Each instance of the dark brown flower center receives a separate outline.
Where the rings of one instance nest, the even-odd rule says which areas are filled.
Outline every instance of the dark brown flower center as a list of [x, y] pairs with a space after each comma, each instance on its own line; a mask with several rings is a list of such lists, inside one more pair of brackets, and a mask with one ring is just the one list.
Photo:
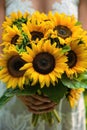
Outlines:
[[71, 50], [71, 52], [70, 50], [67, 56], [68, 58], [68, 63], [67, 61], [69, 68], [71, 68], [75, 66], [77, 61], [77, 57], [74, 51]]
[[8, 60], [7, 65], [8, 70], [9, 74], [13, 76], [14, 77], [22, 77], [24, 75], [25, 71], [25, 70], [20, 71], [19, 69], [25, 64], [25, 61], [22, 59], [21, 58], [19, 55], [14, 55], [16, 56], [13, 56]]
[[41, 74], [48, 74], [49, 73], [54, 69], [55, 65], [55, 58], [53, 57], [54, 56], [47, 52], [43, 52], [38, 54], [37, 54], [34, 59], [33, 62], [33, 66], [36, 71]]
[[72, 34], [71, 30], [66, 26], [60, 25], [57, 26], [53, 29], [56, 30], [57, 30], [58, 36], [63, 37], [61, 38], [65, 39], [71, 36]]
[[11, 44], [16, 44], [17, 41], [19, 37], [19, 35], [15, 35], [11, 40]]
[[32, 39], [32, 40], [36, 40], [38, 37], [39, 40], [43, 38], [44, 36], [44, 34], [42, 32], [34, 31], [32, 33], [31, 31]]

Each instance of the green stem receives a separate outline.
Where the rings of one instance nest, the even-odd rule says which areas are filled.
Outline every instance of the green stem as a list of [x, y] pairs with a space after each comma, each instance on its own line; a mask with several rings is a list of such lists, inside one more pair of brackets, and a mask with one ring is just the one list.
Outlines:
[[49, 125], [52, 125], [54, 122], [52, 115], [52, 112], [50, 112], [46, 113], [46, 114]]
[[33, 114], [32, 117], [32, 122], [33, 126], [36, 126], [39, 118], [39, 114]]
[[45, 113], [43, 113], [42, 116], [42, 120], [46, 120], [44, 121], [48, 122], [47, 114]]
[[56, 110], [54, 109], [52, 112], [57, 120], [59, 124], [60, 120], [60, 119]]

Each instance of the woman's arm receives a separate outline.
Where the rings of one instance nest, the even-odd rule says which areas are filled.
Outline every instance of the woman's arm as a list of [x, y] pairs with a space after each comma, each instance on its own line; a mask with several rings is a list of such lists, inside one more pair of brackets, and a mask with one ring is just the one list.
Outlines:
[[[5, 0], [0, 0], [0, 44], [1, 42], [2, 29], [1, 26], [2, 28], [2, 24], [4, 20], [5, 14]], [[1, 47], [0, 50], [1, 52]]]
[[87, 30], [87, 15], [86, 17], [87, 9], [87, 0], [80, 0], [78, 10], [79, 15], [78, 16], [79, 21], [81, 22], [84, 29]]
[[2, 29], [1, 28], [3, 20], [4, 22], [5, 12], [5, 0], [0, 0], [0, 41], [1, 39], [1, 35]]

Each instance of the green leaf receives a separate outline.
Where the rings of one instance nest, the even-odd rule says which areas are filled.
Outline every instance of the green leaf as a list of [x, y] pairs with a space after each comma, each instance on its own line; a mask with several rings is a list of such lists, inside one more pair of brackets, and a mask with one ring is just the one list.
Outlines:
[[34, 94], [36, 93], [39, 87], [37, 86], [39, 85], [34, 85], [36, 86], [27, 86], [22, 90], [18, 89], [20, 88], [13, 89], [11, 88], [6, 91], [5, 96], [8, 96], [6, 97], [17, 95], [18, 96], [22, 95], [21, 96], [25, 95], [29, 95]]
[[77, 79], [76, 78], [72, 79], [68, 78], [67, 76], [63, 76], [61, 80], [64, 86], [68, 86], [66, 87], [75, 89], [80, 88], [87, 88], [87, 79], [85, 80], [80, 81]]
[[65, 45], [62, 49], [62, 50], [64, 53], [70, 50], [71, 49], [69, 45]]
[[85, 72], [83, 73], [78, 75], [77, 79], [78, 81], [87, 80], [87, 72]]
[[2, 108], [12, 97], [13, 96], [6, 97], [8, 96], [3, 95], [0, 99], [0, 108]]
[[18, 88], [14, 89], [10, 88], [6, 90], [0, 99], [0, 108], [6, 104], [12, 97], [16, 95], [18, 96], [22, 95], [21, 96], [25, 95], [29, 95], [34, 94], [36, 93], [39, 87], [37, 86], [39, 85], [32, 86], [30, 87], [29, 85], [27, 86], [22, 90], [21, 90]]
[[0, 72], [3, 68], [2, 65], [1, 67], [0, 65]]
[[79, 21], [77, 21], [75, 25], [76, 26], [81, 25], [81, 22]]
[[58, 85], [57, 83], [56, 86], [50, 85], [49, 87], [45, 87], [41, 89], [41, 92], [45, 94], [52, 100], [53, 100], [53, 101], [58, 103], [62, 97], [63, 97], [67, 90], [67, 87], [64, 87], [62, 83], [60, 82], [62, 81], [58, 81]]

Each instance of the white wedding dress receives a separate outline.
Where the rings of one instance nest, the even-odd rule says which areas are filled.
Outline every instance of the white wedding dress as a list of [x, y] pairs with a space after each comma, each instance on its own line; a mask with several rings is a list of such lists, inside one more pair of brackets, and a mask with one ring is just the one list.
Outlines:
[[[82, 95], [80, 99], [76, 108], [72, 109], [70, 108], [69, 104], [65, 98], [63, 98], [58, 106], [58, 112], [60, 115], [61, 119], [61, 123], [57, 124], [56, 120], [54, 124], [52, 127], [50, 127], [43, 121], [39, 122], [39, 123], [37, 127], [38, 128], [34, 128], [31, 123], [32, 114], [28, 111], [27, 107], [18, 99], [16, 98], [18, 97], [13, 97], [11, 101], [9, 101], [2, 109], [1, 107], [0, 114], [0, 130], [86, 130], [85, 125], [85, 111], [83, 95]], [[36, 10], [32, 9], [32, 2], [31, 2], [28, 0], [6, 0], [6, 13], [7, 17], [12, 11], [17, 11], [19, 10], [23, 12], [28, 11], [31, 13], [32, 13]], [[53, 12], [57, 11], [61, 13], [62, 12], [64, 12], [69, 15], [74, 14], [78, 19], [78, 5], [79, 1], [77, 0], [62, 0], [61, 3], [61, 4], [57, 2], [53, 4]], [[0, 96], [2, 95], [5, 90], [5, 86], [1, 81], [0, 86]]]

